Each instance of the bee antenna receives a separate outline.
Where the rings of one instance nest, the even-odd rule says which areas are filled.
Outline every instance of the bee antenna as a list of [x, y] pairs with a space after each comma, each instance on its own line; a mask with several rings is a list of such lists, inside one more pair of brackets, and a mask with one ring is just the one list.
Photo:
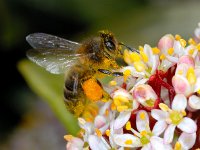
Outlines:
[[120, 42], [119, 45], [125, 46], [126, 48], [133, 52], [139, 53], [139, 50], [136, 49], [126, 45], [124, 43]]

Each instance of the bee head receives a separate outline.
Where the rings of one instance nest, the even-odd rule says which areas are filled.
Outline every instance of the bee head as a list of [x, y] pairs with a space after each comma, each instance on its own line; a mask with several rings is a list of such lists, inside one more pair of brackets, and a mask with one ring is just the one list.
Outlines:
[[106, 52], [107, 53], [111, 56], [114, 56], [115, 58], [115, 55], [118, 55], [118, 43], [116, 39], [113, 34], [109, 31], [105, 30], [103, 30], [99, 32], [100, 36], [104, 49]]

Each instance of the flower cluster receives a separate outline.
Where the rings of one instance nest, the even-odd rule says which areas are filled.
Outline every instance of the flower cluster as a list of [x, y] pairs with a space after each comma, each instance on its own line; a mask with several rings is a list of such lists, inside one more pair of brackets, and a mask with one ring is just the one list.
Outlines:
[[102, 84], [104, 90], [109, 94], [109, 98], [100, 102], [96, 102], [99, 108], [98, 113], [92, 120], [84, 117], [78, 119], [81, 130], [78, 136], [66, 135], [65, 138], [68, 142], [66, 147], [68, 150], [83, 149], [103, 150], [116, 149], [122, 150], [128, 148], [147, 150], [181, 150], [196, 149], [200, 148], [200, 119], [199, 115], [200, 109], [200, 23], [199, 27], [195, 30], [194, 37], [186, 41], [179, 35], [174, 35], [168, 34], [162, 37], [159, 41], [157, 47], [152, 47], [149, 45], [139, 46], [139, 53], [124, 50], [124, 60], [128, 65], [120, 69], [124, 76], [114, 78], [107, 84]]

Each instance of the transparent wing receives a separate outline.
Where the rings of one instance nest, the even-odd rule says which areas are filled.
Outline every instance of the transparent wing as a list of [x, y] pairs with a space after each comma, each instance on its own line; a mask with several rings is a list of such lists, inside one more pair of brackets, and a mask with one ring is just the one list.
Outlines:
[[74, 51], [69, 51], [61, 49], [32, 49], [27, 52], [27, 54], [28, 58], [32, 61], [39, 65], [40, 66], [44, 67], [46, 70], [54, 74], [60, 74], [66, 72], [73, 64], [77, 62], [77, 60], [86, 57], [88, 57], [88, 55], [93, 55], [91, 54], [84, 55], [82, 54], [75, 54]]
[[29, 35], [26, 38], [27, 42], [34, 48], [39, 48], [37, 49], [46, 48], [51, 48], [56, 49], [54, 48], [63, 49], [71, 50], [71, 51], [75, 50], [81, 46], [82, 45], [76, 42], [70, 41], [59, 37], [44, 33], [34, 33]]

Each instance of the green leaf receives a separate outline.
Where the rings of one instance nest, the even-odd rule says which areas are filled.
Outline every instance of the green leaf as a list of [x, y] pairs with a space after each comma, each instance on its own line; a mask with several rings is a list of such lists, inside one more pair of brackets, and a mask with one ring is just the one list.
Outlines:
[[36, 65], [28, 60], [21, 60], [18, 64], [18, 69], [25, 79], [28, 84], [32, 90], [44, 100], [46, 101], [53, 111], [57, 117], [64, 126], [68, 132], [69, 134], [76, 135], [79, 130], [77, 119], [69, 112], [67, 110], [64, 103], [63, 98], [63, 92], [64, 76], [62, 75], [54, 75], [49, 73], [42, 68]]

